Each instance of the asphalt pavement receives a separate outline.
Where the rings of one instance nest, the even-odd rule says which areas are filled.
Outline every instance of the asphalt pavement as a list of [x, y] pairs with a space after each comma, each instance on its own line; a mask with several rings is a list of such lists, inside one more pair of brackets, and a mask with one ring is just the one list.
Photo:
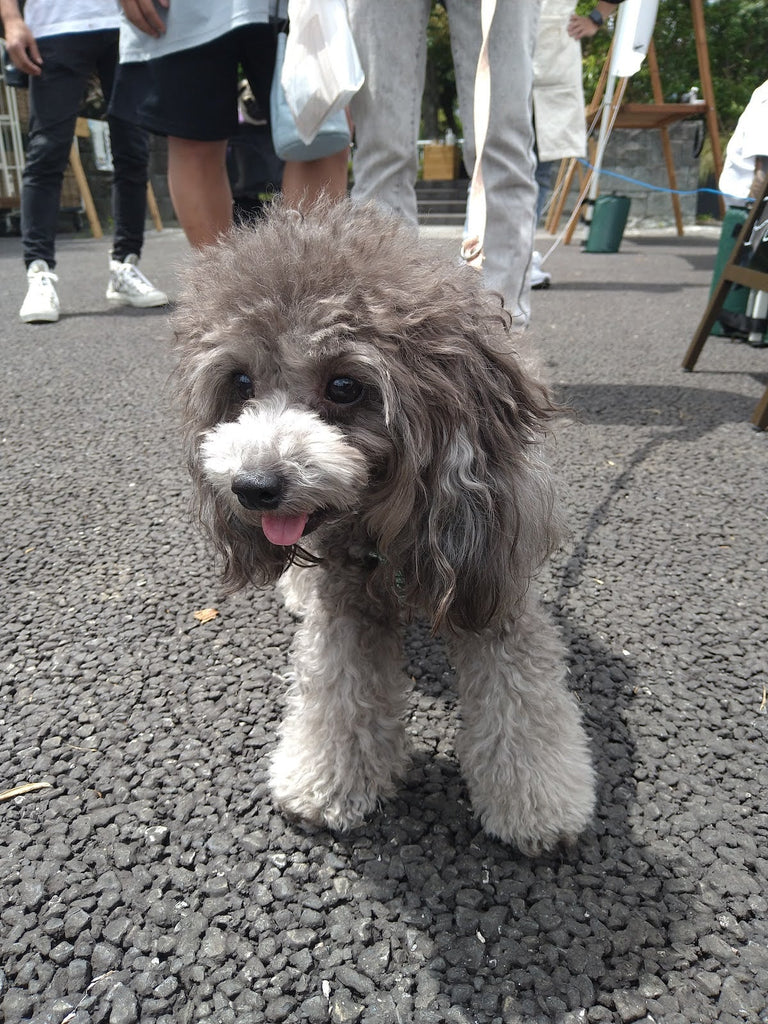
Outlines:
[[[166, 313], [106, 307], [108, 241], [61, 238], [57, 271], [64, 314], [57, 325], [28, 326], [16, 319], [25, 284], [18, 238], [0, 238], [0, 364], [2, 587], [0, 682], [0, 790], [39, 786], [0, 802], [0, 1016], [7, 1024], [336, 1022], [450, 1024], [755, 1024], [768, 1021], [768, 544], [768, 434], [753, 430], [748, 420], [768, 381], [768, 350], [711, 337], [693, 374], [679, 364], [706, 303], [717, 241], [715, 230], [691, 229], [682, 239], [666, 231], [626, 237], [617, 254], [586, 254], [574, 243], [547, 260], [554, 287], [533, 295], [534, 323], [527, 335], [568, 412], [551, 445], [572, 535], [541, 576], [541, 586], [568, 645], [572, 684], [581, 701], [600, 780], [596, 820], [574, 848], [532, 860], [484, 835], [473, 817], [454, 753], [458, 711], [450, 666], [440, 645], [418, 624], [406, 636], [412, 766], [399, 792], [362, 828], [345, 836], [288, 823], [271, 803], [265, 779], [282, 705], [293, 622], [270, 591], [223, 595], [212, 553], [192, 522], [176, 418], [165, 386], [171, 364]], [[148, 234], [142, 269], [173, 296], [188, 247], [178, 229]], [[436, 243], [455, 255], [455, 232], [434, 232]]]

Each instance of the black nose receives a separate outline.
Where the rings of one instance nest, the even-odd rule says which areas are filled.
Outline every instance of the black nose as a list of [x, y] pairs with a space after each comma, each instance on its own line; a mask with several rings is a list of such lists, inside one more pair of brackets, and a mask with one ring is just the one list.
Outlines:
[[277, 473], [272, 472], [242, 471], [233, 478], [231, 488], [241, 504], [247, 509], [264, 511], [274, 509], [279, 505], [283, 492], [283, 481]]

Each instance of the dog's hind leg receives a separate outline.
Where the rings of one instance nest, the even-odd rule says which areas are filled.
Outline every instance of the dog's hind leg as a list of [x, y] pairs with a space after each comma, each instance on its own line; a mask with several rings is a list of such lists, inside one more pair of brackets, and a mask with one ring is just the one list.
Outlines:
[[288, 710], [271, 766], [270, 781], [275, 801], [290, 814], [337, 829], [354, 827], [386, 796], [393, 794], [395, 779], [402, 774], [407, 761], [404, 726], [401, 717], [405, 704], [406, 686], [397, 616], [372, 608], [363, 588], [351, 585], [353, 572], [340, 579], [322, 569], [311, 569], [314, 587], [304, 589], [304, 616], [294, 644], [294, 682], [288, 696]]
[[577, 703], [566, 687], [563, 651], [552, 622], [531, 594], [514, 619], [476, 634], [464, 633], [454, 640], [452, 651], [458, 672], [463, 724], [458, 741], [458, 753], [475, 810], [487, 832], [531, 854], [549, 849], [561, 840], [572, 840], [587, 826], [594, 808], [595, 778]]

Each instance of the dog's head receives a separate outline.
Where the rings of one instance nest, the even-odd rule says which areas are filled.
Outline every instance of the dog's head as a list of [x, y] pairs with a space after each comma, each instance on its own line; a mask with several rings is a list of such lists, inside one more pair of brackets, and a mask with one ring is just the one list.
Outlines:
[[273, 580], [283, 571], [308, 533], [316, 531], [321, 550], [323, 537], [364, 528], [378, 554], [373, 576], [398, 588], [402, 600], [425, 611], [436, 625], [476, 629], [512, 607], [558, 538], [552, 515], [552, 489], [540, 453], [545, 424], [554, 409], [545, 389], [527, 374], [512, 348], [506, 316], [497, 298], [483, 291], [476, 272], [439, 257], [394, 216], [348, 203], [318, 205], [303, 216], [277, 205], [255, 227], [234, 230], [196, 258], [174, 321], [179, 364], [174, 379], [184, 412], [190, 469], [196, 482], [201, 515], [223, 555], [226, 579], [232, 585]]

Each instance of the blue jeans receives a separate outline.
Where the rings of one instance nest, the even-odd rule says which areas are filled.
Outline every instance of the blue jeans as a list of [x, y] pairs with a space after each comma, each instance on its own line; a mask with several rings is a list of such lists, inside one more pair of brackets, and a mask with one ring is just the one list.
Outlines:
[[536, 210], [536, 223], [538, 224], [541, 219], [549, 192], [552, 190], [555, 171], [558, 161], [537, 161], [535, 175], [538, 190]]
[[[534, 178], [532, 108], [533, 58], [541, 0], [498, 0], [490, 40], [491, 84], [490, 118], [483, 158], [487, 211], [483, 275], [485, 284], [504, 295], [506, 306], [519, 324], [527, 323], [530, 313], [530, 266], [534, 235], [537, 188]], [[348, 0], [350, 23], [366, 77], [364, 85], [349, 104], [355, 128], [353, 200], [379, 200], [416, 224], [417, 145], [426, 62], [426, 30], [431, 0]], [[448, 0], [447, 5], [460, 112], [464, 131], [464, 164], [471, 174], [475, 156], [473, 121], [474, 80], [481, 43], [480, 0]]]
[[[118, 30], [66, 34], [40, 38], [38, 43], [43, 61], [42, 75], [30, 78], [30, 111], [29, 136], [23, 180], [21, 207], [23, 254], [26, 265], [37, 259], [45, 260], [52, 268], [55, 264], [55, 242], [63, 175], [68, 163], [78, 113], [90, 75], [95, 72], [98, 76], [106, 99], [110, 100], [118, 76]], [[143, 129], [117, 117], [108, 116], [114, 170], [113, 185], [113, 208], [115, 231], [112, 254], [115, 259], [122, 259], [131, 252], [140, 255], [144, 236], [149, 148], [147, 134]]]

